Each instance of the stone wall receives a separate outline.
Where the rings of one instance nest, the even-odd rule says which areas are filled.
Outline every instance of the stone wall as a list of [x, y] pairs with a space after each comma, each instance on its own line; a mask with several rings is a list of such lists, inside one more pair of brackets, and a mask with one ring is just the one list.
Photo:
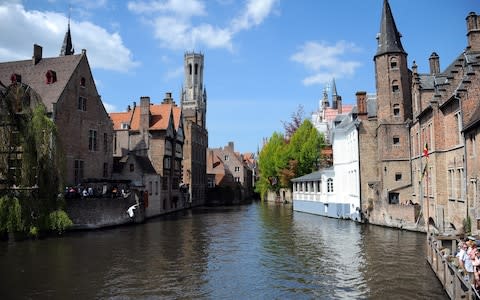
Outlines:
[[145, 217], [143, 204], [142, 204], [134, 210], [135, 215], [132, 219], [127, 212], [128, 208], [137, 203], [136, 202], [133, 192], [130, 197], [126, 198], [121, 197], [107, 198], [97, 198], [83, 197], [68, 199], [66, 199], [66, 211], [74, 224], [73, 229], [92, 229], [138, 222], [142, 222]]

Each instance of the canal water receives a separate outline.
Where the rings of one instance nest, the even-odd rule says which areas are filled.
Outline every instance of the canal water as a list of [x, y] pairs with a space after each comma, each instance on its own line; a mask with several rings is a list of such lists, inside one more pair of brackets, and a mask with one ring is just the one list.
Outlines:
[[295, 212], [287, 205], [253, 203], [249, 205], [211, 208], [198, 208], [150, 220], [144, 224], [119, 227], [103, 230], [70, 233], [60, 238], [50, 238], [34, 241], [0, 243], [0, 299], [447, 299], [439, 283], [425, 260], [425, 234], [397, 230]]

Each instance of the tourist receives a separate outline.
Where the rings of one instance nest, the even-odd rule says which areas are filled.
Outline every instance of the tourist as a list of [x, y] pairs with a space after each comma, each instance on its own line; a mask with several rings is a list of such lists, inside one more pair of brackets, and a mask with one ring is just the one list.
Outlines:
[[468, 247], [466, 243], [462, 241], [460, 241], [458, 247], [459, 250], [456, 255], [457, 260], [458, 264], [458, 268], [461, 270], [465, 270], [464, 266], [464, 262], [463, 258], [465, 254], [466, 256], [466, 251]]

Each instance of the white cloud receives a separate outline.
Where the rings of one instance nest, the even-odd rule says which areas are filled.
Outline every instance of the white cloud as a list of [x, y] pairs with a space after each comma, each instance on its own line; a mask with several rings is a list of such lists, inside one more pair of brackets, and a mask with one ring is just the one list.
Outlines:
[[[160, 41], [160, 46], [171, 49], [198, 49], [202, 47], [215, 48], [233, 49], [233, 39], [235, 34], [243, 30], [247, 30], [254, 26], [260, 25], [271, 12], [275, 4], [279, 0], [249, 0], [244, 9], [238, 16], [234, 17], [232, 22], [226, 26], [219, 26], [215, 24], [203, 22], [194, 22], [194, 17], [198, 18], [207, 16], [205, 2], [197, 0], [168, 0], [166, 1], [152, 1], [148, 2], [138, 1], [139, 2], [131, 1], [127, 4], [129, 10], [142, 16], [144, 20], [154, 28], [154, 35], [156, 39]], [[152, 14], [157, 15], [152, 19]]]
[[249, 29], [254, 26], [261, 24], [265, 18], [269, 15], [273, 8], [277, 0], [249, 0], [247, 4], [246, 8], [243, 13], [232, 21], [232, 31], [236, 32]]
[[116, 106], [106, 102], [102, 100], [102, 102], [108, 114], [109, 113], [118, 111]]
[[[67, 27], [68, 20], [66, 16], [58, 13], [46, 11], [25, 10], [22, 4], [2, 3], [0, 7], [0, 18], [2, 22], [2, 33], [0, 37], [0, 61], [27, 59], [32, 56], [33, 43], [43, 46], [43, 56], [48, 57], [54, 57], [59, 55]], [[71, 20], [72, 42], [77, 54], [83, 49], [87, 49], [87, 53], [91, 67], [117, 71], [125, 72], [137, 66], [138, 62], [134, 61], [131, 51], [124, 45], [120, 35], [116, 33], [111, 33], [101, 27], [90, 22], [78, 22]]]
[[352, 76], [357, 68], [361, 66], [361, 63], [353, 60], [344, 60], [343, 55], [359, 51], [359, 49], [355, 44], [344, 41], [339, 41], [334, 45], [330, 45], [325, 42], [307, 42], [301, 46], [299, 51], [291, 56], [291, 60], [301, 64], [312, 74], [302, 80], [304, 85], [321, 84], [327, 83], [333, 78], [340, 78]]
[[127, 6], [130, 11], [141, 14], [164, 13], [177, 16], [178, 17], [187, 18], [187, 19], [193, 16], [201, 16], [206, 15], [205, 7], [204, 3], [197, 0], [169, 0], [165, 1], [151, 1], [147, 3], [142, 1], [136, 2], [129, 2]]

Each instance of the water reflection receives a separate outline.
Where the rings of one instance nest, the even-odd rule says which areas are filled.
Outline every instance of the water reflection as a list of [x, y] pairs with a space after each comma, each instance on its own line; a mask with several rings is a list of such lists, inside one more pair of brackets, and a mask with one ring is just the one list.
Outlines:
[[447, 299], [424, 258], [425, 235], [373, 226], [363, 226], [351, 222], [292, 212], [291, 207], [280, 205], [253, 204], [245, 206], [197, 209], [150, 220], [147, 224], [71, 234], [61, 238], [0, 244], [0, 289], [3, 299], [29, 298], [34, 299], [98, 299], [111, 298], [134, 299], [309, 299], [413, 299], [426, 298]]

